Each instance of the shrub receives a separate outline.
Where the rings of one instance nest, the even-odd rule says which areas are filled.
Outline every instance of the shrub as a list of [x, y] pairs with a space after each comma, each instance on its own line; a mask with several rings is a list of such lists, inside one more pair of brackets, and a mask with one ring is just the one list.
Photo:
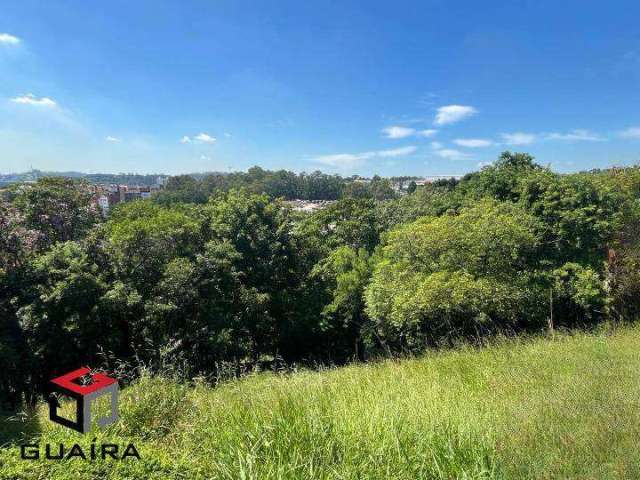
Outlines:
[[372, 318], [381, 338], [390, 340], [397, 346], [415, 348], [426, 342], [433, 344], [447, 337], [465, 336], [482, 331], [514, 327], [520, 316], [543, 303], [534, 276], [527, 271], [534, 266], [538, 246], [537, 223], [534, 218], [514, 205], [485, 200], [473, 207], [463, 209], [459, 215], [434, 218], [427, 217], [397, 229], [389, 235], [386, 244], [378, 254], [379, 260], [374, 269], [372, 281], [366, 292], [367, 313]]

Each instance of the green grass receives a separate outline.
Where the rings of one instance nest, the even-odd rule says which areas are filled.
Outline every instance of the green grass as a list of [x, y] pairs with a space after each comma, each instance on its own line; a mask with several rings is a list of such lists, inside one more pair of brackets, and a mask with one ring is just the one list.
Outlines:
[[640, 478], [640, 328], [622, 330], [614, 335], [586, 334], [522, 341], [510, 341], [478, 351], [470, 348], [430, 354], [415, 360], [387, 361], [320, 372], [302, 372], [290, 375], [262, 374], [225, 384], [215, 389], [202, 385], [186, 387], [162, 378], [144, 378], [121, 393], [120, 422], [104, 430], [83, 436], [47, 421], [44, 406], [28, 427], [39, 435], [40, 443], [78, 443], [89, 448], [91, 442], [135, 443], [142, 457], [140, 461], [26, 461], [19, 458], [18, 440], [0, 450], [0, 478], [50, 478], [249, 479], [294, 478], [351, 479], [376, 478], [410, 479], [423, 478], [533, 478]]

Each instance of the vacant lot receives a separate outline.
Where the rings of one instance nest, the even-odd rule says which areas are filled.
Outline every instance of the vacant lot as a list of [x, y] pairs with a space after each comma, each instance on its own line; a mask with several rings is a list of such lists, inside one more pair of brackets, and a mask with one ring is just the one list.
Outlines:
[[[0, 478], [303, 478], [409, 478], [640, 478], [640, 328], [622, 330], [615, 334], [570, 335], [516, 342], [510, 341], [481, 350], [465, 349], [432, 354], [416, 359], [361, 365], [320, 372], [302, 372], [290, 375], [262, 374], [229, 383], [215, 389], [202, 385], [186, 387], [165, 379], [145, 378], [121, 393], [120, 422], [115, 426], [83, 436], [48, 422], [44, 404], [31, 423], [2, 422], [3, 436], [13, 442], [0, 451]], [[89, 453], [91, 444], [134, 442], [142, 459], [112, 460], [27, 461], [19, 459], [19, 428], [39, 436], [42, 452], [46, 443], [71, 445], [78, 442]]]

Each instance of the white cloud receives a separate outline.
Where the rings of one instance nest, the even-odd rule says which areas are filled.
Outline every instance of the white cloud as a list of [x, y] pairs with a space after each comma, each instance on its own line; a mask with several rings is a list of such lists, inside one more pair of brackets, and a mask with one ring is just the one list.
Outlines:
[[423, 137], [427, 137], [426, 138], [434, 136], [438, 131], [439, 130], [433, 129], [424, 129], [426, 130], [421, 130], [416, 133], [416, 135]]
[[439, 142], [432, 142], [431, 146], [434, 151], [435, 155], [445, 159], [452, 160], [462, 160], [467, 159], [472, 157], [471, 155], [460, 151], [459, 150], [444, 148], [443, 144]]
[[393, 139], [399, 139], [406, 138], [411, 136], [415, 136], [427, 138], [433, 136], [439, 131], [435, 129], [431, 129], [417, 130], [413, 128], [401, 126], [393, 126], [385, 127], [382, 131], [386, 138]]
[[201, 133], [194, 137], [194, 141], [205, 143], [212, 143], [216, 142], [216, 138], [212, 137], [205, 133]]
[[211, 157], [205, 155], [201, 155], [200, 158], [201, 161], [211, 161]]
[[506, 145], [528, 145], [534, 143], [540, 138], [547, 140], [570, 141], [606, 141], [606, 138], [590, 131], [585, 129], [574, 129], [566, 133], [553, 132], [546, 134], [543, 133], [539, 134], [527, 133], [523, 132], [505, 133], [500, 134]]
[[618, 133], [618, 136], [622, 138], [629, 139], [640, 139], [640, 127], [631, 127]]
[[502, 133], [501, 136], [506, 144], [513, 145], [528, 145], [534, 143], [538, 137], [534, 134], [522, 132], [514, 132], [512, 133]]
[[376, 152], [374, 156], [378, 156], [386, 158], [391, 157], [395, 157], [407, 155], [414, 153], [418, 149], [414, 146], [407, 146], [399, 148], [387, 150], [383, 150]]
[[34, 95], [30, 93], [28, 94], [10, 99], [11, 102], [13, 103], [43, 107], [47, 107], [52, 108], [57, 106], [56, 102], [50, 98], [46, 97], [41, 97], [39, 98]]
[[594, 133], [587, 130], [581, 129], [574, 129], [567, 133], [558, 133], [554, 132], [547, 135], [547, 139], [551, 140], [574, 141], [605, 141], [606, 139]]
[[229, 138], [233, 137], [231, 136], [233, 135], [227, 132], [225, 132], [224, 135], [225, 137]]
[[474, 107], [459, 105], [449, 105], [438, 108], [434, 123], [437, 125], [444, 125], [459, 122], [474, 115], [478, 112]]
[[454, 149], [440, 149], [435, 151], [435, 154], [445, 159], [452, 160], [462, 160], [471, 158], [471, 155]]
[[21, 40], [17, 37], [7, 33], [0, 33], [0, 44], [4, 44], [15, 45], [21, 43]]
[[481, 161], [477, 163], [477, 167], [481, 169], [485, 167], [493, 165], [495, 163], [492, 161]]
[[394, 149], [373, 151], [358, 153], [342, 153], [315, 157], [313, 160], [317, 162], [331, 167], [342, 168], [349, 168], [363, 164], [365, 161], [376, 158], [393, 158], [408, 155], [413, 153], [418, 149], [414, 146], [407, 146]]
[[118, 143], [122, 140], [116, 137], [110, 136], [106, 136], [105, 139], [108, 142], [114, 143]]
[[193, 137], [184, 136], [180, 139], [180, 143], [184, 144], [193, 143], [191, 142], [199, 143], [203, 143], [212, 144], [216, 142], [216, 138], [212, 137], [205, 133], [201, 133]]
[[457, 145], [464, 147], [471, 148], [479, 148], [488, 147], [494, 144], [492, 141], [484, 139], [455, 139], [453, 142]]
[[385, 127], [382, 131], [388, 139], [399, 139], [409, 137], [415, 133], [415, 129], [406, 127], [398, 126], [388, 126], [390, 127]]

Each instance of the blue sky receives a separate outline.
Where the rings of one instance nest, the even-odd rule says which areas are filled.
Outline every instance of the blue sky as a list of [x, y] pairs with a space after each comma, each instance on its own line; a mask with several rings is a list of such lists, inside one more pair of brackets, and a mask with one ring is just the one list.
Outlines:
[[101, 2], [4, 0], [0, 17], [0, 172], [21, 171], [31, 168], [99, 172], [177, 172], [243, 170], [253, 165], [302, 171], [320, 170], [345, 174], [420, 175], [465, 173], [491, 161], [504, 149], [530, 152], [542, 163], [562, 172], [640, 162], [640, 2], [634, 1], [395, 1], [210, 1], [114, 0]]

